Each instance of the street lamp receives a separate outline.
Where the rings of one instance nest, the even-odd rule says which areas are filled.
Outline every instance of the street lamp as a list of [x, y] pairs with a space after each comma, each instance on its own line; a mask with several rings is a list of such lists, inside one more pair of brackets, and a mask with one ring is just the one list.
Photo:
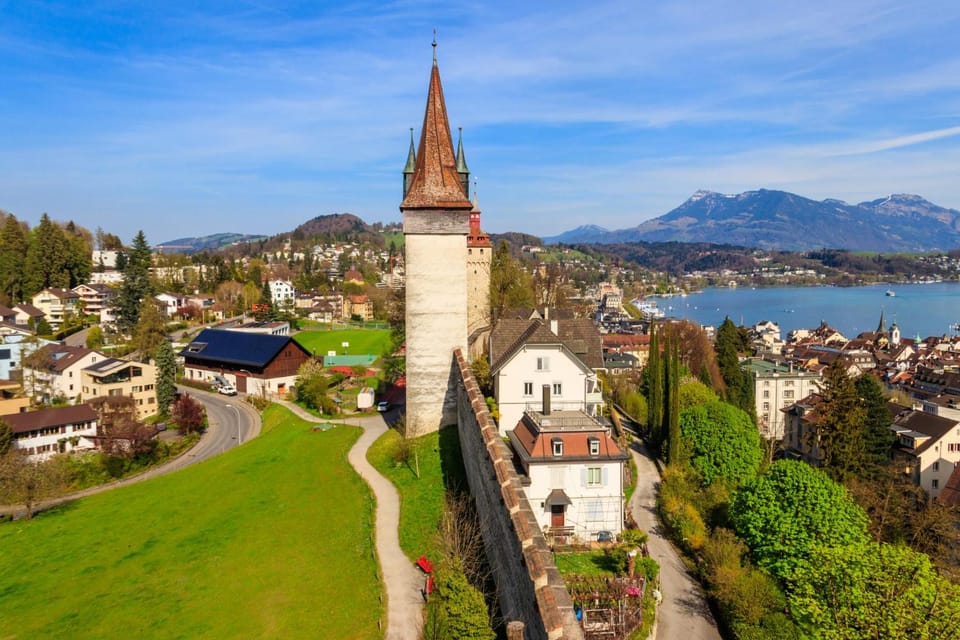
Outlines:
[[242, 439], [240, 429], [240, 419], [239, 412], [238, 408], [230, 404], [226, 404], [225, 406], [234, 410], [236, 414], [237, 435], [238, 447], [242, 443]]

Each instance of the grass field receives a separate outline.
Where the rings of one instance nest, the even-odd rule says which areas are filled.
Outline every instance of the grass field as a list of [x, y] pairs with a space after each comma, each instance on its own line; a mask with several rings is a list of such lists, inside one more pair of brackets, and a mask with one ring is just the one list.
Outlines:
[[373, 500], [369, 490], [346, 462], [346, 454], [359, 435], [359, 430], [342, 426], [325, 432], [310, 432], [310, 426], [276, 405], [266, 411], [262, 436], [229, 453], [171, 475], [86, 498], [33, 519], [0, 525], [0, 638], [380, 638], [377, 622], [383, 615], [372, 536]]
[[347, 342], [351, 345], [345, 350], [347, 355], [364, 355], [371, 354], [377, 356], [381, 355], [390, 345], [391, 338], [389, 330], [361, 329], [349, 329], [345, 330], [331, 330], [303, 331], [294, 335], [294, 340], [315, 355], [324, 355], [329, 351], [336, 351], [338, 355], [344, 355], [343, 342]]
[[383, 475], [393, 482], [401, 496], [401, 506], [399, 536], [401, 548], [412, 561], [424, 554], [436, 557], [435, 550], [437, 526], [443, 510], [445, 490], [449, 487], [465, 487], [465, 478], [456, 429], [450, 428], [417, 438], [413, 443], [418, 452], [420, 477], [415, 476], [413, 458], [405, 462], [397, 462], [396, 453], [403, 437], [395, 430], [389, 430], [372, 445], [367, 454], [368, 461]]

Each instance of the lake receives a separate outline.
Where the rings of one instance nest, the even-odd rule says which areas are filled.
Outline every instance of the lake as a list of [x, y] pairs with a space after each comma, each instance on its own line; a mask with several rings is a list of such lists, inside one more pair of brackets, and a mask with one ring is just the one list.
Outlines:
[[[728, 315], [734, 323], [752, 326], [763, 319], [779, 323], [784, 340], [791, 329], [814, 328], [823, 320], [850, 339], [862, 332], [876, 330], [882, 312], [888, 329], [895, 320], [905, 338], [956, 333], [950, 326], [960, 322], [960, 283], [932, 283], [928, 284], [886, 284], [858, 287], [713, 288], [683, 297], [657, 297], [657, 305], [671, 317], [690, 319], [704, 325], [719, 326]], [[895, 296], [885, 295], [888, 288]]]

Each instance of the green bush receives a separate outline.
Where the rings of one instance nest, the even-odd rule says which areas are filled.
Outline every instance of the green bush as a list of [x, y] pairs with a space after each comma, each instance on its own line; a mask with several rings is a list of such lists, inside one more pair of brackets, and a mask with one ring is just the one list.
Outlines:
[[463, 640], [494, 640], [496, 635], [490, 626], [488, 613], [482, 593], [470, 585], [458, 559], [454, 558], [451, 562], [440, 565], [435, 572], [435, 589], [428, 603], [424, 636], [425, 640], [444, 640], [452, 638]]

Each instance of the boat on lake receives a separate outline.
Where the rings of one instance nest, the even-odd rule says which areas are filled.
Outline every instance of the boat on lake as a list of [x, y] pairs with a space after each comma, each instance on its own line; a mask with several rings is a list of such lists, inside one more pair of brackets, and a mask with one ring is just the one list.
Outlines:
[[888, 289], [887, 291], [886, 289], [885, 295], [888, 297], [894, 297], [896, 294], [894, 290]]

